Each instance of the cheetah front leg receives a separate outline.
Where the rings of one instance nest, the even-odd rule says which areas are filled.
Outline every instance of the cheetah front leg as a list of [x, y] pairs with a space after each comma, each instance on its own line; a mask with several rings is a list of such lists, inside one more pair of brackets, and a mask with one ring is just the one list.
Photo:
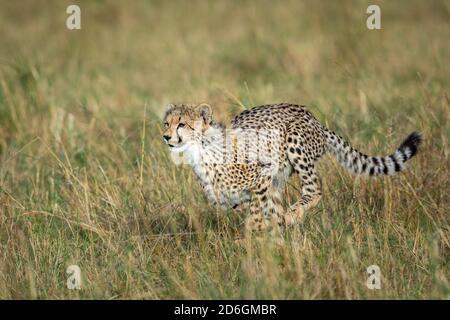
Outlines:
[[244, 201], [241, 202], [241, 203], [233, 205], [232, 208], [235, 212], [239, 213], [243, 213], [248, 211], [250, 208], [250, 201], [248, 200]]
[[270, 230], [271, 234], [278, 239], [282, 236], [284, 229], [285, 222], [284, 219], [284, 211], [281, 194], [278, 189], [272, 185], [272, 180], [268, 179], [267, 181], [254, 191], [250, 204], [250, 215], [247, 217], [245, 226], [247, 237], [254, 234], [261, 234], [262, 232]]

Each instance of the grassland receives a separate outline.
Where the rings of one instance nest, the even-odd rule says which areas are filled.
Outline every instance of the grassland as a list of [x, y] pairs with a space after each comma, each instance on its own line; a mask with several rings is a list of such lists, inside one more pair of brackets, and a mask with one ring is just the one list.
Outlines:
[[[82, 30], [67, 31], [65, 9], [73, 1], [0, 1], [0, 299], [164, 299], [169, 298], [392, 299], [450, 299], [450, 163], [449, 159], [450, 113], [448, 93], [450, 82], [450, 6], [448, 1], [370, 1], [382, 7], [382, 30], [370, 31], [365, 27], [367, 1], [132, 1], [81, 1]], [[190, 168], [173, 164], [161, 139], [163, 106], [169, 102], [204, 102], [212, 103], [217, 119], [227, 122], [235, 113], [257, 104], [285, 101], [307, 104], [320, 121], [369, 154], [389, 154], [413, 129], [423, 132], [424, 146], [405, 172], [392, 178], [355, 179], [328, 156], [320, 165], [324, 197], [303, 223], [288, 230], [287, 246], [280, 248], [263, 242], [240, 248], [232, 242], [242, 229], [243, 216], [208, 206]], [[66, 267], [74, 263], [80, 266], [83, 279], [82, 290], [76, 291], [66, 289]], [[376, 263], [382, 272], [382, 290], [366, 289], [366, 267]], [[291, 203], [299, 197], [299, 181], [294, 178], [286, 189], [286, 201]]]

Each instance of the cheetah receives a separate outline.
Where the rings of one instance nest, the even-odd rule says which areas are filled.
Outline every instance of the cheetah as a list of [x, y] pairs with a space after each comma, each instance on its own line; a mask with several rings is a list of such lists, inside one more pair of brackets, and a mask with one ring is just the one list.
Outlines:
[[[370, 176], [392, 175], [405, 169], [405, 162], [415, 155], [422, 140], [420, 132], [413, 132], [404, 140], [395, 152], [387, 156], [369, 156], [355, 149], [345, 139], [323, 126], [319, 122], [307, 108], [296, 104], [284, 103], [257, 106], [246, 110], [235, 116], [228, 129], [213, 119], [212, 108], [207, 104], [203, 103], [198, 105], [169, 104], [164, 115], [164, 127], [163, 139], [172, 154], [183, 155], [183, 159], [192, 166], [200, 184], [209, 202], [218, 206], [236, 208], [247, 204], [249, 213], [246, 218], [245, 229], [252, 234], [268, 229], [283, 232], [286, 226], [302, 220], [306, 211], [317, 205], [321, 197], [320, 181], [316, 171], [317, 161], [328, 152], [334, 155], [339, 163], [355, 175]], [[299, 176], [301, 183], [301, 196], [299, 201], [284, 210], [282, 195], [283, 187], [293, 172]]]

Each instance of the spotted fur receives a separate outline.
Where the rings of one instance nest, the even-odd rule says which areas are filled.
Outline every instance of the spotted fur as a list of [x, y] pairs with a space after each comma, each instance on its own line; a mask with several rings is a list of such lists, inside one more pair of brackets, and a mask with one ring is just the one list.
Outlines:
[[[185, 105], [169, 105], [164, 118], [165, 126], [164, 139], [173, 153], [185, 153], [188, 162], [192, 167], [209, 201], [217, 205], [236, 207], [249, 202], [250, 214], [247, 218], [246, 226], [249, 231], [260, 231], [273, 226], [272, 230], [282, 230], [285, 225], [300, 220], [303, 216], [305, 211], [317, 205], [321, 196], [320, 182], [316, 170], [316, 163], [327, 151], [335, 156], [340, 164], [354, 174], [370, 176], [377, 175], [390, 175], [405, 169], [405, 162], [415, 155], [421, 142], [421, 135], [415, 132], [409, 135], [395, 152], [387, 156], [368, 156], [355, 149], [343, 138], [321, 125], [311, 113], [303, 106], [286, 103], [275, 104], [259, 106], [243, 111], [232, 120], [230, 130], [226, 131], [224, 127], [214, 122], [211, 108], [206, 103], [197, 106]], [[288, 209], [284, 209], [281, 193], [284, 186], [291, 173], [296, 173], [301, 181], [301, 199]]]

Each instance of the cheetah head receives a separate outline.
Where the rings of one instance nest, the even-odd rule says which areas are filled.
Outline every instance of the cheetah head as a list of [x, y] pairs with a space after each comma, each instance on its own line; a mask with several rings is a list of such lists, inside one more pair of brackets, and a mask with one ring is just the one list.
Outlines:
[[165, 130], [163, 134], [163, 138], [165, 142], [169, 147], [170, 151], [178, 153], [186, 150], [190, 146], [201, 143], [203, 133], [209, 129], [213, 125], [212, 112], [211, 107], [207, 104], [203, 103], [196, 106], [179, 104], [181, 105], [168, 104], [164, 119], [164, 124]]

